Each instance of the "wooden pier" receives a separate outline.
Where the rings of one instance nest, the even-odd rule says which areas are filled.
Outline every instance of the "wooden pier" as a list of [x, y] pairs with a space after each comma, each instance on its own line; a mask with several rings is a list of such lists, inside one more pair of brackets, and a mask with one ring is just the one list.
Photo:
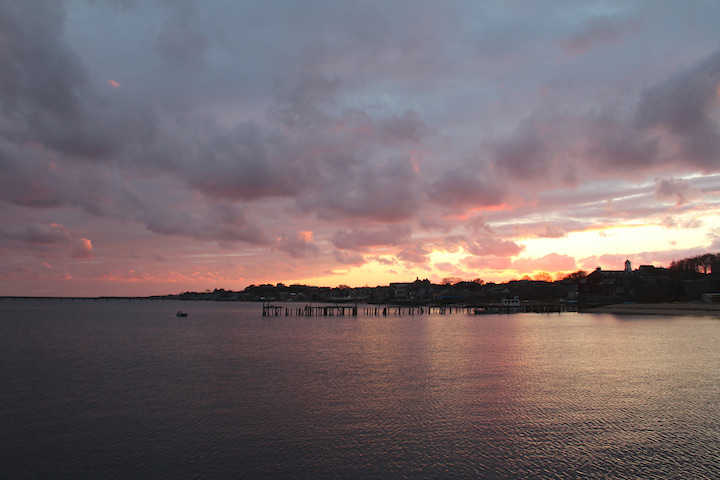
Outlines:
[[357, 316], [361, 314], [365, 316], [386, 316], [442, 315], [455, 313], [474, 314], [478, 315], [489, 314], [538, 313], [557, 313], [573, 311], [577, 311], [577, 309], [562, 303], [531, 303], [518, 306], [503, 306], [495, 304], [489, 305], [432, 305], [418, 306], [396, 305], [349, 305], [345, 304], [323, 305], [286, 306], [269, 303], [263, 303], [263, 316]]
[[357, 304], [349, 305], [314, 305], [309, 304], [302, 307], [295, 306], [289, 307], [267, 303], [263, 303], [263, 316], [356, 316], [360, 313], [365, 316], [398, 316], [432, 314], [447, 314], [455, 312], [464, 312], [472, 309], [466, 306], [426, 306], [368, 305], [358, 306]]
[[302, 307], [296, 306], [286, 306], [276, 305], [269, 303], [263, 303], [263, 316], [358, 316], [358, 305], [318, 305], [314, 306], [309, 304]]

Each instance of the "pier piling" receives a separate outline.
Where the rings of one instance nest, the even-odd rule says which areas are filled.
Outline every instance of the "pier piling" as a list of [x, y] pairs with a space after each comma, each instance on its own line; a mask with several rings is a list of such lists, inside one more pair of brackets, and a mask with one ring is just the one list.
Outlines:
[[502, 314], [525, 313], [559, 313], [573, 311], [577, 311], [576, 307], [561, 303], [532, 303], [509, 306], [495, 304], [483, 305], [457, 305], [453, 306], [443, 305], [408, 306], [399, 305], [387, 306], [368, 305], [359, 310], [357, 304], [349, 305], [345, 304], [325, 305], [314, 306], [310, 304], [296, 308], [276, 306], [270, 303], [263, 303], [263, 316], [282, 316], [284, 311], [284, 316], [352, 316], [357, 317], [360, 311], [364, 316], [401, 316], [408, 315], [412, 316], [419, 315], [445, 315], [454, 313], [477, 314]]

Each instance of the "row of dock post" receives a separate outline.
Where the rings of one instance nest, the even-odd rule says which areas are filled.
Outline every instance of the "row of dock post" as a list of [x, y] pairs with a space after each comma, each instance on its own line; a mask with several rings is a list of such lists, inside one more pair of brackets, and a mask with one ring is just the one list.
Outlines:
[[425, 314], [440, 315], [455, 313], [478, 314], [545, 313], [559, 313], [567, 311], [576, 311], [563, 304], [538, 304], [519, 306], [501, 306], [495, 305], [482, 307], [474, 306], [463, 306], [431, 305], [427, 306], [367, 305], [359, 308], [357, 304], [351, 305], [324, 305], [314, 306], [310, 304], [300, 307], [279, 306], [269, 303], [264, 303], [262, 316], [358, 316], [360, 311], [365, 316], [388, 316], [421, 315]]

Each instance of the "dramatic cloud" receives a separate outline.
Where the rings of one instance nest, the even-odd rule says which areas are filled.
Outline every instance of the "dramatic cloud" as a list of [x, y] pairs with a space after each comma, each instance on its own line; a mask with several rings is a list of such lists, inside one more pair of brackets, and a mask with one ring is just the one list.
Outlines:
[[[548, 5], [454, 1], [285, 2], [282, 6], [249, 2], [90, 2], [79, 0], [31, 0], [0, 3], [0, 283], [5, 292], [154, 293], [196, 288], [242, 288], [250, 283], [279, 282], [390, 283], [419, 269], [434, 282], [449, 274], [498, 281], [534, 268], [552, 272], [568, 270], [573, 257], [581, 264], [630, 254], [652, 263], [715, 246], [715, 239], [703, 235], [720, 228], [720, 57], [717, 41], [720, 4], [640, 4], [608, 0]], [[619, 244], [593, 233], [615, 228], [631, 229], [653, 246]]]
[[720, 138], [717, 114], [720, 96], [717, 89], [720, 84], [720, 50], [691, 67], [680, 71], [642, 91], [635, 99], [634, 112], [630, 115], [623, 109], [606, 107], [595, 112], [570, 115], [553, 111], [537, 112], [530, 117], [510, 136], [494, 142], [492, 166], [512, 179], [533, 183], [540, 180], [557, 185], [574, 185], [589, 178], [583, 169], [604, 176], [623, 171], [637, 175], [641, 170], [665, 165], [675, 168], [679, 165], [692, 165], [706, 172], [716, 171], [720, 165]]
[[720, 83], [720, 51], [717, 51], [691, 68], [678, 71], [667, 79], [647, 89], [643, 92], [637, 107], [635, 118], [636, 125], [643, 130], [657, 128], [666, 133], [674, 136], [680, 143], [679, 153], [685, 161], [689, 161], [706, 171], [716, 171], [720, 166], [720, 135], [718, 131], [717, 116], [712, 113], [717, 111], [719, 100], [718, 87]]

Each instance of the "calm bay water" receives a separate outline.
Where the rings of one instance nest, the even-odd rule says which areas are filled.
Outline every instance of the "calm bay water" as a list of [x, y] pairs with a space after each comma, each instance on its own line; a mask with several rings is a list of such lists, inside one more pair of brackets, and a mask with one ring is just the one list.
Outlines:
[[[571, 478], [720, 479], [720, 320], [711, 318], [623, 317], [590, 314], [477, 316], [461, 314], [390, 317], [261, 317], [261, 304], [199, 302], [0, 300], [0, 478]], [[180, 308], [190, 312], [187, 318], [174, 317]]]

